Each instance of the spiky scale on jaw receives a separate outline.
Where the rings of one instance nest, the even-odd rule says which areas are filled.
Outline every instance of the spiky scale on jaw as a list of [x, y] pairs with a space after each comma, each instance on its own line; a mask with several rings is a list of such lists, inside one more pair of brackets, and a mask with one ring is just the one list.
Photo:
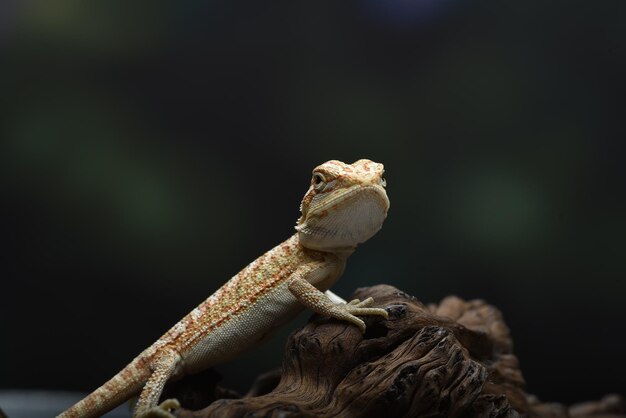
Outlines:
[[353, 323], [363, 332], [366, 324], [354, 315], [377, 315], [387, 317], [386, 310], [369, 307], [372, 301], [353, 301], [347, 304], [335, 304], [323, 293], [333, 285], [343, 272], [347, 258], [359, 244], [370, 238], [381, 228], [389, 207], [385, 186], [383, 165], [364, 159], [350, 165], [333, 159], [314, 169], [310, 186], [301, 203], [302, 215], [296, 225], [296, 234], [252, 262], [186, 316], [109, 381], [58, 417], [63, 418], [86, 418], [100, 416], [134, 395], [143, 387], [134, 416], [145, 416], [153, 411], [160, 416], [167, 416], [167, 409], [176, 404], [171, 402], [156, 406], [164, 383], [190, 373], [194, 373], [234, 357], [255, 344], [306, 306], [318, 313]]

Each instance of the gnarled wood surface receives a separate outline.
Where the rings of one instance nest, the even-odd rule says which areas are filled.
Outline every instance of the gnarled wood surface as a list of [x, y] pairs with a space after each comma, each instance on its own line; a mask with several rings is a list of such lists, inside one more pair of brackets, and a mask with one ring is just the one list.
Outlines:
[[599, 402], [584, 404], [568, 408], [558, 404], [543, 404], [524, 392], [524, 382], [517, 359], [513, 353], [509, 331], [499, 311], [481, 300], [467, 302], [455, 297], [448, 297], [438, 305], [424, 305], [415, 298], [387, 285], [358, 289], [352, 297], [362, 299], [372, 296], [378, 306], [386, 308], [390, 314], [388, 321], [377, 317], [366, 318], [367, 332], [363, 336], [356, 327], [339, 321], [315, 316], [307, 325], [290, 336], [286, 346], [281, 373], [274, 372], [260, 377], [246, 397], [236, 399], [236, 394], [216, 386], [217, 376], [210, 372], [187, 379], [169, 387], [163, 398], [175, 396], [180, 399], [185, 407], [192, 409], [208, 406], [197, 411], [181, 410], [175, 414], [181, 417], [277, 417], [460, 417], [534, 417], [575, 418], [590, 417], [603, 418], [624, 416], [624, 401], [618, 396], [608, 397]]

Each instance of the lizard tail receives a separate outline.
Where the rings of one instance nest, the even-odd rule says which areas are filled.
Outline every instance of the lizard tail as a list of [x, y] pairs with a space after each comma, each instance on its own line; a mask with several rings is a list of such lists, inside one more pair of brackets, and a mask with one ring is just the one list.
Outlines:
[[117, 374], [93, 392], [58, 416], [56, 418], [95, 418], [100, 416], [120, 405], [132, 397], [140, 392], [143, 386], [149, 377], [150, 373], [149, 367], [142, 361], [141, 357], [138, 357], [129, 364]]

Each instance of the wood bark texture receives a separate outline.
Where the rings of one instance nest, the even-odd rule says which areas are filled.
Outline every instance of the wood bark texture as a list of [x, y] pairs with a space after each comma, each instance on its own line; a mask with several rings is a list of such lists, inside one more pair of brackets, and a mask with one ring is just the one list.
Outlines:
[[439, 305], [425, 305], [415, 298], [391, 286], [380, 285], [358, 289], [352, 297], [362, 300], [373, 296], [377, 306], [385, 308], [389, 313], [388, 321], [378, 317], [365, 318], [367, 330], [363, 336], [357, 328], [349, 324], [315, 315], [307, 325], [291, 334], [285, 348], [282, 370], [260, 376], [248, 394], [243, 397], [217, 386], [218, 375], [210, 371], [184, 380], [168, 387], [162, 398], [177, 397], [187, 409], [176, 411], [178, 417], [263, 418], [328, 417], [364, 418], [375, 417], [404, 417], [579, 418], [588, 417], [605, 418], [626, 417], [622, 398], [616, 395], [609, 396], [598, 402], [592, 402], [568, 408], [559, 404], [544, 404], [525, 392], [523, 379], [508, 328], [499, 310], [481, 300], [466, 301], [453, 296], [445, 298]]

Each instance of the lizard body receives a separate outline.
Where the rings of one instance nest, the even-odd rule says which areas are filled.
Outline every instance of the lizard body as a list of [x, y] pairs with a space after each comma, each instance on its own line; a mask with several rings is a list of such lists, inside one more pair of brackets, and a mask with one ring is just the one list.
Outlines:
[[388, 315], [384, 309], [368, 308], [372, 300], [336, 303], [338, 297], [328, 291], [343, 272], [347, 258], [359, 244], [373, 236], [381, 227], [389, 207], [389, 201], [384, 188], [383, 165], [367, 160], [361, 160], [349, 165], [332, 159], [314, 169], [310, 187], [303, 199], [301, 206], [302, 215], [296, 225], [296, 234], [253, 261], [180, 321], [105, 384], [63, 413], [58, 418], [86, 418], [100, 416], [141, 391], [134, 416], [171, 416], [167, 410], [179, 406], [174, 399], [157, 406], [163, 387], [167, 382], [227, 361], [242, 353], [307, 307], [318, 313], [351, 322], [364, 331], [365, 323], [354, 315]]

